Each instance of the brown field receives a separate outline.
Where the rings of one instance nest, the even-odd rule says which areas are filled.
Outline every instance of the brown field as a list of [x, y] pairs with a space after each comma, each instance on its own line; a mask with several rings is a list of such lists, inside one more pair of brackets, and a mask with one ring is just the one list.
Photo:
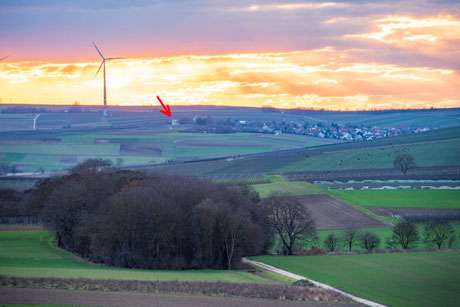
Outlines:
[[156, 143], [128, 143], [124, 144], [121, 144], [119, 153], [120, 155], [131, 156], [148, 156], [157, 157], [161, 156], [162, 151], [161, 149], [161, 145]]
[[316, 230], [343, 229], [350, 227], [358, 228], [371, 227], [386, 227], [387, 225], [379, 221], [374, 219], [362, 212], [355, 209], [351, 206], [337, 200], [329, 195], [306, 195], [304, 196], [294, 197], [309, 209], [316, 223]]
[[61, 138], [48, 138], [44, 139], [24, 139], [20, 140], [16, 139], [8, 140], [0, 140], [0, 144], [60, 144], [61, 142]]
[[[152, 282], [142, 281], [77, 279], [63, 278], [30, 278], [8, 277], [0, 275], [0, 297], [5, 296], [1, 291], [11, 287], [24, 289], [9, 294], [12, 302], [17, 303], [24, 303], [23, 299], [40, 295], [51, 300], [59, 299], [54, 294], [67, 290], [75, 290], [82, 297], [90, 296], [103, 290], [110, 291], [116, 296], [115, 292], [124, 292], [129, 291], [132, 299], [136, 299], [138, 293], [147, 294], [151, 301], [160, 293], [175, 293], [178, 299], [185, 296], [177, 294], [192, 295], [198, 295], [203, 299], [202, 303], [206, 303], [206, 297], [219, 297], [225, 304], [225, 298], [233, 298], [237, 297], [246, 305], [250, 306], [252, 302], [263, 301], [280, 303], [285, 300], [298, 302], [350, 303], [351, 300], [335, 292], [311, 286], [298, 286], [276, 283], [253, 283], [201, 282], [161, 281]], [[27, 293], [30, 288], [49, 289], [57, 292], [47, 292]], [[67, 303], [84, 303], [75, 300]], [[137, 302], [128, 304], [138, 306]], [[56, 305], [56, 301], [51, 301]], [[247, 303], [244, 302], [249, 299]]]
[[373, 169], [358, 169], [342, 170], [320, 171], [312, 171], [290, 172], [282, 173], [282, 175], [290, 181], [299, 181], [299, 180], [312, 182], [317, 181], [332, 181], [337, 180], [341, 181], [354, 180], [358, 181], [367, 180], [422, 180], [426, 179], [435, 180], [439, 180], [443, 179], [448, 180], [453, 180], [460, 179], [460, 166], [435, 166], [431, 167], [420, 167], [409, 169], [406, 175], [399, 171], [393, 168]]
[[69, 290], [43, 289], [15, 288], [10, 288], [0, 287], [0, 296], [2, 304], [28, 304], [51, 305], [92, 306], [185, 306], [189, 307], [212, 306], [233, 306], [237, 307], [246, 306], [262, 307], [289, 306], [319, 306], [323, 307], [342, 306], [361, 306], [355, 303], [324, 303], [281, 301], [273, 300], [236, 298], [205, 296], [162, 294], [126, 292], [91, 291]]
[[206, 147], [210, 146], [227, 147], [239, 146], [248, 147], [263, 147], [268, 145], [260, 144], [256, 144], [245, 142], [241, 142], [233, 141], [229, 138], [228, 137], [228, 141], [222, 139], [218, 140], [209, 139], [207, 140], [198, 139], [186, 140], [179, 140], [175, 142], [177, 148], [178, 147], [185, 147], [183, 148], [190, 147]]
[[62, 155], [60, 161], [60, 163], [71, 164], [76, 163], [77, 159], [77, 156], [75, 155]]
[[434, 216], [446, 215], [460, 217], [460, 209], [455, 209], [433, 208], [429, 208], [407, 207], [365, 207], [369, 210], [376, 214], [381, 216], [402, 215], [436, 215]]
[[0, 225], [0, 231], [28, 231], [43, 230], [43, 227], [38, 225]]

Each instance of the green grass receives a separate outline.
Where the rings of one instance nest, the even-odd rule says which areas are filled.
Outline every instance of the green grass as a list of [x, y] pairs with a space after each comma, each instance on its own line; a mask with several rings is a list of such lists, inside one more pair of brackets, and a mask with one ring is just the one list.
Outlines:
[[247, 272], [239, 271], [205, 270], [171, 271], [155, 271], [106, 267], [89, 263], [53, 245], [53, 235], [47, 231], [2, 231], [0, 235], [0, 274], [18, 277], [47, 277], [70, 278], [113, 279], [127, 280], [162, 281], [172, 280], [187, 281], [203, 281], [214, 282], [218, 281], [235, 282], [268, 282], [269, 280]]
[[265, 256], [253, 257], [254, 260], [263, 262], [335, 287], [358, 296], [391, 306], [457, 306], [460, 299], [460, 252], [431, 252], [409, 253], [317, 256]]
[[262, 198], [266, 198], [272, 193], [281, 193], [286, 194], [290, 196], [296, 196], [314, 194], [326, 194], [325, 190], [318, 186], [307, 182], [299, 181], [287, 182], [280, 181], [276, 182], [262, 184], [256, 184], [252, 187], [259, 193]]
[[348, 202], [350, 202], [363, 207], [367, 206], [376, 207], [411, 207], [434, 208], [441, 208], [460, 209], [460, 190], [428, 190], [412, 189], [410, 190], [364, 190], [342, 191], [334, 190], [329, 192], [338, 196]]

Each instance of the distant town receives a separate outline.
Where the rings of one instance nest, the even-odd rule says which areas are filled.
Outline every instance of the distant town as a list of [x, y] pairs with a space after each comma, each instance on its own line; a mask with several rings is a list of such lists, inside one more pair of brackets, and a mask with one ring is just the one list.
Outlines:
[[373, 140], [387, 137], [417, 133], [428, 131], [434, 129], [427, 127], [422, 128], [404, 125], [395, 127], [385, 127], [356, 125], [352, 123], [348, 123], [344, 125], [340, 125], [336, 123], [329, 124], [320, 122], [316, 123], [306, 122], [302, 124], [294, 122], [258, 121], [238, 120], [216, 121], [211, 117], [204, 117], [195, 116], [193, 119], [185, 118], [170, 120], [173, 126], [193, 124], [195, 126], [189, 130], [194, 132], [215, 133], [231, 133], [244, 132], [259, 133], [278, 134], [282, 133], [309, 136], [322, 138], [337, 139], [348, 141], [356, 141]]

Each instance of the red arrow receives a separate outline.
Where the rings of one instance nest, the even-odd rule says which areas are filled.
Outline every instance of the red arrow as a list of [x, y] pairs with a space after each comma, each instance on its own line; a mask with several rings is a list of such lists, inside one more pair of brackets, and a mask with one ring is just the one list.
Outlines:
[[157, 98], [161, 104], [164, 110], [161, 110], [159, 111], [169, 117], [171, 116], [171, 111], [169, 105], [166, 105], [166, 108], [159, 96], [157, 96]]

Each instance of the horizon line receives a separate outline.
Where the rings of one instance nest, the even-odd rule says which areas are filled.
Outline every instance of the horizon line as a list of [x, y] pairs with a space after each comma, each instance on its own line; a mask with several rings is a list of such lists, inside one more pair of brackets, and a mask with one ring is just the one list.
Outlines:
[[[411, 108], [387, 108], [377, 109], [379, 108], [349, 110], [345, 109], [305, 108], [302, 107], [288, 108], [269, 106], [261, 106], [257, 107], [251, 106], [217, 105], [208, 105], [204, 104], [200, 105], [174, 104], [169, 107], [188, 107], [192, 108], [196, 107], [233, 108], [263, 109], [288, 110], [316, 111], [331, 112], [366, 112], [389, 111], [418, 111], [441, 110], [451, 110], [460, 109], [460, 107], [433, 107]], [[22, 103], [0, 103], [0, 107], [7, 106], [21, 106], [56, 107], [100, 107], [102, 112], [103, 105], [93, 104], [44, 104]], [[161, 108], [161, 105], [107, 105], [108, 109], [113, 107], [120, 108]]]

